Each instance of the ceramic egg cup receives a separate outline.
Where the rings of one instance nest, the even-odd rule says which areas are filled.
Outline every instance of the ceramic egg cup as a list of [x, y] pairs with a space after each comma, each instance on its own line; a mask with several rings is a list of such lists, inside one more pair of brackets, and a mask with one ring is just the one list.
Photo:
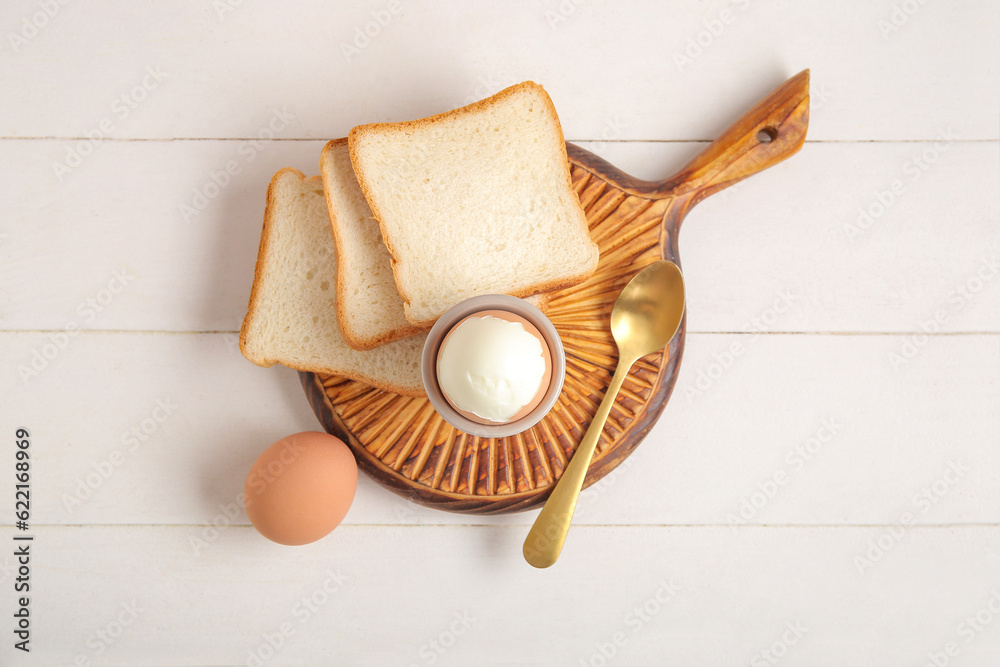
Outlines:
[[[465, 433], [479, 437], [496, 438], [511, 436], [527, 430], [539, 422], [554, 406], [561, 392], [565, 378], [566, 360], [562, 342], [553, 324], [539, 309], [522, 299], [505, 295], [484, 295], [471, 298], [456, 305], [439, 318], [430, 331], [423, 347], [421, 361], [422, 382], [429, 400], [437, 412], [448, 422]], [[454, 326], [466, 317], [487, 310], [506, 311], [522, 317], [533, 325], [538, 330], [549, 350], [552, 362], [552, 371], [549, 386], [540, 403], [530, 412], [518, 420], [502, 423], [484, 424], [473, 421], [459, 413], [444, 396], [437, 379], [437, 363], [438, 353], [444, 339]]]

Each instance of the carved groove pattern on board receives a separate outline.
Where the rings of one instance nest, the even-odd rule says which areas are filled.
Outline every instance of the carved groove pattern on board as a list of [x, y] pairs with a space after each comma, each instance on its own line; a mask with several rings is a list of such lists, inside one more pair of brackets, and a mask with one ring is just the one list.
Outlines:
[[[517, 436], [497, 439], [475, 437], [459, 431], [438, 416], [426, 398], [402, 397], [339, 376], [303, 374], [303, 382], [326, 429], [346, 439], [358, 455], [361, 466], [377, 480], [417, 502], [455, 511], [486, 513], [517, 511], [539, 504], [555, 484], [597, 410], [617, 361], [617, 349], [610, 332], [610, 314], [619, 292], [638, 270], [663, 257], [665, 238], [664, 217], [674, 200], [629, 194], [602, 177], [597, 163], [588, 168], [576, 162], [584, 152], [577, 149], [571, 161], [571, 180], [587, 216], [591, 237], [599, 244], [601, 256], [597, 272], [583, 284], [551, 293], [547, 313], [561, 336], [568, 357], [564, 389], [552, 411], [537, 426]], [[667, 355], [664, 351], [644, 358], [633, 366], [607, 421], [588, 478], [588, 485], [606, 475], [628, 455], [659, 413], [650, 414], [651, 400], [664, 401], [667, 391], [659, 391]]]

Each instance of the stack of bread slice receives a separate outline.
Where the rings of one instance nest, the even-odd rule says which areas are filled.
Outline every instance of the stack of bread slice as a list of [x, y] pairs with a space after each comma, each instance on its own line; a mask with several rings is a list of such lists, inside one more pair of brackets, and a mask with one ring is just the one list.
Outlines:
[[597, 267], [598, 250], [590, 235], [580, 202], [572, 187], [562, 130], [551, 100], [540, 85], [527, 81], [467, 107], [416, 121], [355, 126], [348, 138], [330, 141], [321, 152], [319, 177], [307, 177], [292, 168], [277, 172], [268, 190], [263, 229], [249, 306], [240, 334], [241, 352], [261, 367], [279, 363], [296, 369], [345, 376], [400, 395], [423, 396], [419, 367], [425, 333], [442, 313], [465, 299], [487, 293], [528, 297], [544, 308], [544, 293], [587, 280]]

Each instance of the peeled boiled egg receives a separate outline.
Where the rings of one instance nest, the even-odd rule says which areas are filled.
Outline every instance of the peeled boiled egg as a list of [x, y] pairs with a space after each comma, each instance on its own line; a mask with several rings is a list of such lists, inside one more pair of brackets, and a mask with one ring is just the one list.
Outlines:
[[478, 312], [463, 319], [450, 330], [442, 342], [437, 356], [437, 380], [444, 398], [463, 416], [479, 423], [508, 423], [527, 416], [544, 398], [552, 377], [552, 354], [538, 329], [523, 316], [500, 310], [487, 310]]
[[357, 488], [358, 472], [354, 455], [343, 441], [329, 434], [318, 432], [301, 432], [284, 438], [267, 448], [252, 465], [245, 484], [244, 501], [248, 517], [253, 525], [265, 538], [284, 545], [303, 545], [319, 540], [339, 525], [349, 510]]

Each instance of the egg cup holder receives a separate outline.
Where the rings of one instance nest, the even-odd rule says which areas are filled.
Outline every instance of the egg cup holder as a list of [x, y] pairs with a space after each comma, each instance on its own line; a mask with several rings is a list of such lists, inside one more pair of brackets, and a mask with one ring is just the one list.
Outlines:
[[[563, 388], [566, 369], [565, 351], [560, 336], [551, 322], [540, 310], [522, 299], [505, 295], [484, 295], [471, 298], [456, 305], [439, 318], [430, 331], [424, 344], [421, 360], [421, 377], [427, 396], [437, 413], [449, 423], [465, 433], [484, 438], [499, 438], [512, 436], [525, 431], [536, 425], [554, 406]], [[490, 310], [506, 311], [524, 318], [538, 330], [549, 350], [552, 362], [552, 371], [549, 386], [540, 403], [524, 417], [511, 422], [491, 424], [482, 424], [467, 418], [456, 410], [445, 397], [437, 381], [437, 360], [439, 351], [447, 334], [466, 317]]]

